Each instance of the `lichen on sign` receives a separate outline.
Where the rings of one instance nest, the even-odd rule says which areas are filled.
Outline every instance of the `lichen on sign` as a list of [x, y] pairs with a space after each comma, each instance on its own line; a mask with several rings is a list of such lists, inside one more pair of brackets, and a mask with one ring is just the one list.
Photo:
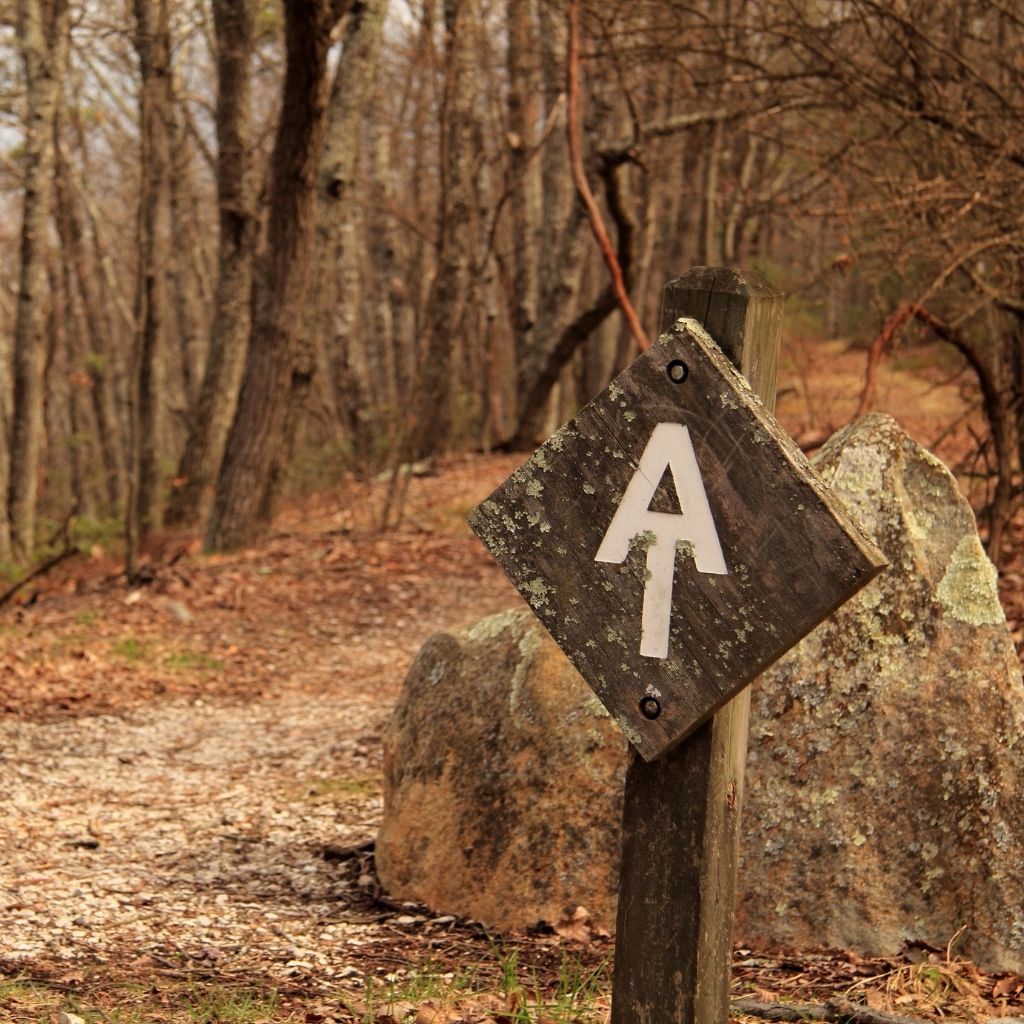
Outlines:
[[557, 433], [470, 515], [470, 524], [644, 758], [650, 760], [668, 751], [882, 568], [886, 562], [815, 475], [807, 461], [699, 324], [683, 319]]

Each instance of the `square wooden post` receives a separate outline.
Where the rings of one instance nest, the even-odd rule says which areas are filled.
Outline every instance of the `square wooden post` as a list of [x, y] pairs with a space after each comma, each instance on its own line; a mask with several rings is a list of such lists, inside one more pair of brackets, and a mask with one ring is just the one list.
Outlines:
[[[618, 910], [611, 1024], [724, 1024], [728, 1021], [733, 910], [750, 698], [746, 688], [662, 759], [647, 763], [632, 749], [625, 790], [623, 855]], [[770, 410], [774, 406], [784, 298], [761, 274], [717, 268], [696, 268], [665, 286], [660, 327], [664, 332], [681, 316], [699, 320]]]

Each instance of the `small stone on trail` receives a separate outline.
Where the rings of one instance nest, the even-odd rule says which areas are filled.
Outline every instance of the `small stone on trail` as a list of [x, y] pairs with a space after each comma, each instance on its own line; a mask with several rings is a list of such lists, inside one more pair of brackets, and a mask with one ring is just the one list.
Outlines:
[[194, 616], [187, 606], [181, 602], [173, 599], [167, 601], [167, 609], [174, 618], [179, 622], [183, 624], [191, 624], [194, 620]]
[[92, 837], [83, 837], [70, 840], [67, 843], [68, 846], [78, 849], [93, 850], [99, 849], [100, 845], [100, 841], [96, 838]]
[[57, 1024], [86, 1024], [85, 1019], [78, 1015], [73, 1013], [69, 1013], [61, 1010], [57, 1015]]

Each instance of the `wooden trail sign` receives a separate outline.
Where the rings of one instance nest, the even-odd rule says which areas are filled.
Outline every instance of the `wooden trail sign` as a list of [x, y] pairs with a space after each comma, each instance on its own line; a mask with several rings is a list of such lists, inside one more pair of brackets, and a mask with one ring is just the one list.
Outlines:
[[885, 563], [811, 471], [809, 464], [699, 321], [678, 321], [602, 393], [556, 433], [470, 516], [473, 528], [646, 761], [662, 757], [874, 575]]

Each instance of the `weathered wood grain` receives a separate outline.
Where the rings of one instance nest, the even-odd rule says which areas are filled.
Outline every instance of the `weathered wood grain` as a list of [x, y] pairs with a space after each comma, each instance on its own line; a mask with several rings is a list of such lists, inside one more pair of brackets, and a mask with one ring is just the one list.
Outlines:
[[[472, 513], [470, 524], [646, 760], [663, 756], [875, 574], [885, 562], [816, 479], [805, 459], [698, 322], [675, 325]], [[676, 555], [668, 658], [656, 659], [639, 654], [640, 621], [648, 563], [639, 539], [622, 565], [595, 561], [595, 556], [654, 428], [661, 423], [682, 423], [688, 427], [728, 570], [726, 576], [697, 571], [692, 554]], [[683, 361], [690, 371], [684, 383], [674, 383], [666, 370], [672, 361]], [[641, 702], [653, 696], [661, 706], [656, 718], [645, 717]], [[729, 326], [736, 312], [715, 293], [711, 298], [723, 308], [723, 323]], [[763, 316], [762, 307], [741, 297], [751, 316]], [[764, 355], [759, 366], [775, 365]]]

